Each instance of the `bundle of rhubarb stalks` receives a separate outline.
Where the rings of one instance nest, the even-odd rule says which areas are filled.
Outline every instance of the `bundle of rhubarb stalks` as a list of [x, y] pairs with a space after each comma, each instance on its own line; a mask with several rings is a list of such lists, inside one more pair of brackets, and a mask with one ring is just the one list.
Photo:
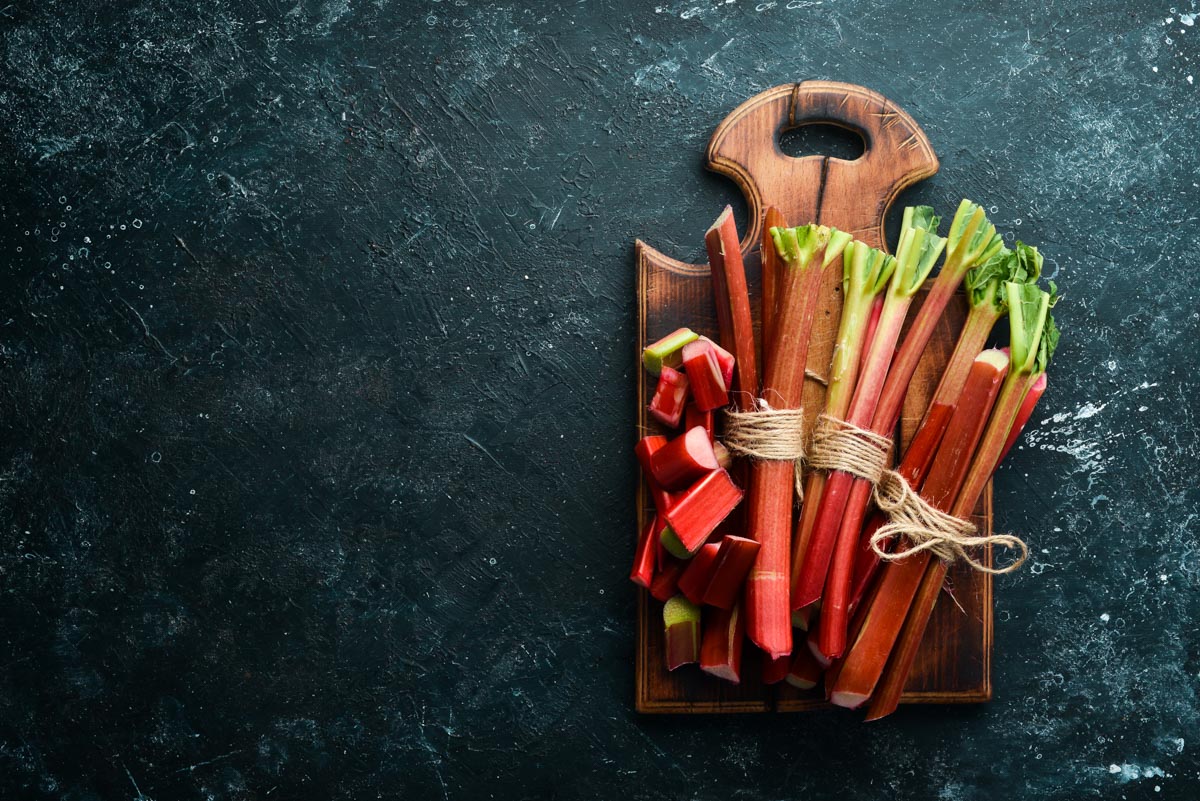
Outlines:
[[[774, 208], [764, 218], [758, 343], [737, 230], [728, 207], [705, 235], [720, 341], [681, 328], [644, 349], [643, 365], [658, 381], [648, 412], [669, 433], [644, 436], [635, 447], [656, 513], [640, 535], [631, 578], [663, 603], [668, 670], [691, 664], [719, 679], [738, 683], [745, 638], [765, 653], [763, 681], [810, 689], [822, 684], [828, 701], [850, 709], [866, 705], [869, 721], [894, 712], [950, 566], [960, 560], [976, 571], [1006, 572], [1023, 562], [1027, 549], [1015, 536], [980, 536], [969, 521], [992, 475], [1015, 442], [1046, 387], [1046, 369], [1059, 337], [1051, 313], [1057, 289], [1038, 285], [1043, 260], [1036, 248], [1017, 242], [1010, 251], [980, 206], [964, 199], [943, 238], [939, 219], [928, 206], [906, 208], [894, 257], [827, 226], [789, 227]], [[965, 293], [970, 311], [921, 423], [905, 449], [894, 445], [902, 406], [920, 360], [946, 308], [958, 292]], [[842, 306], [835, 347], [825, 375], [807, 373], [809, 342], [823, 279], [831, 269], [842, 276]], [[825, 385], [824, 409], [801, 409], [805, 381], [816, 379]], [[1007, 347], [987, 347], [994, 330], [1007, 315]], [[911, 321], [909, 308], [940, 260], [941, 266]], [[992, 567], [992, 544], [1011, 549], [1002, 568]]]

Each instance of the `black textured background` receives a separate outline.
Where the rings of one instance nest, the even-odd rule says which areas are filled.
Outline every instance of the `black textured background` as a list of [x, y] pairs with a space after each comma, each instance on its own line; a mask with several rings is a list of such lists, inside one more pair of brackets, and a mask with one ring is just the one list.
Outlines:
[[[591, 2], [514, 5], [443, 2], [18, 2], [0, 6], [0, 276], [0, 796], [6, 799], [601, 798], [1194, 799], [1200, 791], [1198, 683], [1198, 332], [1198, 29], [1190, 2], [870, 2], [859, 0]], [[736, 190], [700, 167], [714, 125], [745, 97], [782, 82], [821, 77], [861, 83], [891, 96], [923, 124], [942, 160], [942, 173], [905, 195], [949, 212], [964, 194], [987, 205], [1001, 228], [1041, 247], [1067, 297], [1056, 312], [1065, 336], [1041, 412], [996, 485], [997, 525], [1027, 534], [1036, 551], [1029, 569], [997, 583], [995, 702], [982, 707], [909, 709], [867, 727], [853, 715], [640, 720], [632, 711], [634, 590], [626, 579], [633, 534], [633, 238], [698, 261], [703, 230]]]

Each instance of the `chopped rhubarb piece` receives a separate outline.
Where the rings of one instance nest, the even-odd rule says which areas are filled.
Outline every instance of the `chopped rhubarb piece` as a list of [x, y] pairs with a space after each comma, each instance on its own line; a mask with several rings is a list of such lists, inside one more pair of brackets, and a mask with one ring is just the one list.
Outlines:
[[734, 484], [727, 471], [720, 469], [713, 471], [679, 496], [666, 515], [668, 523], [684, 547], [691, 552], [698, 550], [716, 528], [741, 501], [743, 494]]
[[721, 369], [718, 363], [713, 343], [699, 340], [685, 346], [683, 350], [683, 363], [695, 403], [698, 409], [705, 411], [720, 408], [728, 404], [728, 388], [723, 379]]
[[720, 469], [712, 444], [703, 428], [697, 426], [669, 442], [649, 455], [651, 475], [664, 488], [671, 491], [685, 489], [713, 470]]
[[652, 435], [641, 438], [635, 447], [635, 455], [639, 462], [657, 513], [661, 515], [669, 508], [671, 501], [671, 495], [654, 479], [650, 465], [650, 456], [668, 443], [667, 437], [659, 435]]
[[721, 545], [717, 543], [707, 543], [699, 550], [689, 562], [678, 583], [678, 591], [688, 598], [692, 603], [701, 604], [705, 590], [710, 580]]
[[813, 689], [820, 682], [825, 669], [816, 659], [806, 646], [796, 648], [796, 653], [791, 662], [790, 668], [786, 678], [787, 683], [799, 689], [806, 690]]
[[695, 427], [699, 426], [704, 428], [708, 434], [710, 439], [713, 439], [715, 435], [715, 416], [713, 410], [707, 410], [701, 411], [694, 402], [688, 404], [685, 411], [685, 430], [689, 430]]
[[685, 410], [688, 391], [688, 380], [685, 374], [664, 365], [660, 374], [655, 393], [648, 407], [650, 414], [669, 428], [677, 428]]
[[672, 671], [685, 664], [694, 663], [699, 660], [700, 642], [700, 608], [681, 595], [675, 595], [665, 602], [663, 612], [665, 629], [667, 668]]
[[714, 609], [709, 610], [703, 614], [703, 634], [700, 655], [700, 666], [702, 671], [735, 684], [740, 683], [741, 659], [745, 629], [745, 620], [739, 605], [735, 605], [729, 610]]
[[[724, 384], [727, 389], [731, 389], [736, 361], [734, 355], [715, 342], [706, 337], [702, 336], [697, 341], [707, 342], [713, 347], [717, 362], [719, 366]], [[686, 362], [686, 354], [684, 358]]]
[[659, 544], [667, 554], [681, 560], [690, 560], [695, 554], [687, 550], [669, 525], [664, 525], [659, 534]]
[[790, 669], [792, 659], [790, 654], [784, 654], [779, 657], [773, 659], [765, 655], [764, 656], [762, 675], [763, 683], [768, 685], [777, 684], [784, 681]]
[[686, 328], [681, 328], [645, 348], [643, 352], [643, 365], [649, 373], [660, 376], [663, 366], [677, 368], [681, 362], [681, 351], [684, 346], [698, 338], [696, 333]]
[[[740, 596], [743, 585], [754, 563], [761, 546], [757, 541], [737, 536], [726, 536], [721, 541], [712, 567], [708, 584], [702, 595], [702, 603], [724, 609], [732, 608]], [[713, 545], [705, 545], [706, 550]]]
[[655, 524], [660, 518], [653, 519], [644, 527], [637, 544], [634, 563], [631, 571], [630, 578], [634, 583], [646, 588], [650, 586], [653, 576], [656, 555]]
[[666, 601], [676, 594], [678, 581], [686, 567], [687, 562], [669, 556], [659, 562], [649, 588], [651, 596], [660, 601]]
[[732, 466], [733, 462], [732, 455], [724, 445], [719, 441], [714, 440], [712, 444], [715, 456], [720, 467], [727, 470]]

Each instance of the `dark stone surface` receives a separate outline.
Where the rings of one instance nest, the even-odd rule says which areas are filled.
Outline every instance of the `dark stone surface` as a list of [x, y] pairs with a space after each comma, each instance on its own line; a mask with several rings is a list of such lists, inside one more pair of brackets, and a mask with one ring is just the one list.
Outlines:
[[[0, 252], [4, 254], [0, 330], [0, 796], [13, 799], [520, 798], [1197, 798], [1198, 579], [1197, 258], [1199, 30], [1187, 8], [1135, 2], [891, 3], [839, 0], [600, 2], [523, 5], [298, 0], [286, 3], [14, 3], [1, 8]], [[700, 169], [711, 128], [740, 101], [767, 87], [812, 76], [859, 82], [893, 97], [923, 124], [943, 161], [942, 173], [906, 195], [950, 211], [963, 194], [985, 203], [1002, 229], [1041, 246], [1066, 296], [1058, 311], [1064, 342], [1034, 429], [997, 482], [998, 525], [1026, 533], [1036, 549], [1031, 569], [997, 582], [995, 702], [978, 708], [912, 708], [870, 727], [850, 715], [641, 720], [631, 711], [634, 592], [625, 578], [633, 533], [633, 238], [642, 235], [673, 256], [699, 259], [702, 230], [736, 190]]]

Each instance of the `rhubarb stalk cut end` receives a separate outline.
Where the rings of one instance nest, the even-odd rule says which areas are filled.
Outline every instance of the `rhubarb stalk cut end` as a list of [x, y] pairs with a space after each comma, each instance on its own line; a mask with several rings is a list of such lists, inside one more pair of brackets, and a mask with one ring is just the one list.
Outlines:
[[699, 662], [700, 632], [701, 609], [681, 595], [675, 595], [664, 604], [663, 615], [665, 629], [667, 668], [672, 671], [685, 664]]
[[643, 364], [646, 370], [654, 375], [659, 375], [664, 366], [677, 367], [681, 364], [681, 352], [683, 347], [698, 338], [698, 334], [687, 328], [680, 328], [645, 348], [643, 352]]

